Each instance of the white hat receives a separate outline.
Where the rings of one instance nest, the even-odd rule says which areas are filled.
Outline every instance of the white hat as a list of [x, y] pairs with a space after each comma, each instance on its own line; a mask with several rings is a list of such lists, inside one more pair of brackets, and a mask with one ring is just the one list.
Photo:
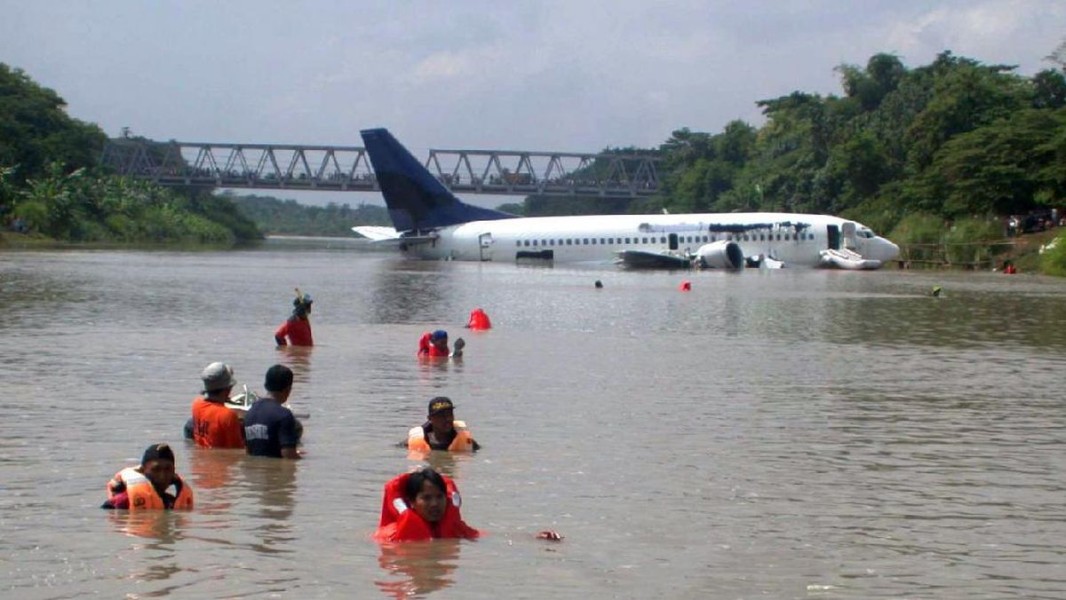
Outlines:
[[201, 378], [204, 383], [204, 392], [210, 392], [217, 391], [226, 389], [235, 385], [236, 381], [233, 375], [233, 369], [227, 364], [220, 362], [214, 362], [205, 367], [201, 374]]

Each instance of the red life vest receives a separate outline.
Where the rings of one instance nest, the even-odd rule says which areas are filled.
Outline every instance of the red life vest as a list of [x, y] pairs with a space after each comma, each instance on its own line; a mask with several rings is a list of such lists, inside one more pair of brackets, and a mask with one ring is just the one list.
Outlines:
[[420, 338], [419, 343], [418, 356], [441, 357], [447, 357], [451, 354], [447, 346], [441, 348], [431, 343], [431, 332], [425, 332]]
[[[108, 498], [113, 500], [120, 492], [115, 492], [124, 485], [124, 490], [129, 499], [129, 510], [165, 510], [166, 508], [162, 499], [146, 476], [135, 469], [131, 467], [122, 470], [108, 483], [107, 488]], [[181, 484], [177, 486], [179, 491], [173, 507], [176, 510], [192, 510], [194, 502], [192, 488], [183, 481], [179, 476], [175, 475], [175, 480]]]
[[471, 311], [467, 327], [473, 330], [486, 330], [491, 329], [492, 325], [488, 316], [480, 307]]
[[373, 537], [378, 542], [424, 541], [439, 538], [454, 538], [477, 539], [481, 533], [463, 522], [460, 511], [461, 498], [453, 480], [442, 475], [446, 485], [446, 506], [444, 515], [439, 523], [433, 524], [426, 521], [414, 510], [410, 509], [404, 499], [404, 490], [410, 474], [399, 475], [385, 484], [382, 509], [378, 528]]

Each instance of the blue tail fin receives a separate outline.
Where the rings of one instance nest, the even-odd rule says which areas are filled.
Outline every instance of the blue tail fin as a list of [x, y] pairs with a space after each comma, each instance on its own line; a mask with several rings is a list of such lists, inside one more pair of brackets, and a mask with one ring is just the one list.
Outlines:
[[480, 220], [515, 218], [515, 215], [465, 204], [456, 197], [423, 166], [384, 128], [361, 130], [362, 138], [395, 228], [399, 232], [430, 229]]

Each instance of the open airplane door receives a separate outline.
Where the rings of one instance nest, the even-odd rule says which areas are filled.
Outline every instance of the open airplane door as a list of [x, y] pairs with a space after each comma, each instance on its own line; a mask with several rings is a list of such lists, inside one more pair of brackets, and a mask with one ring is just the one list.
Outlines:
[[856, 223], [850, 221], [842, 223], [843, 244], [844, 248], [853, 250], [858, 247], [856, 231]]
[[480, 260], [484, 262], [492, 260], [492, 247], [493, 241], [492, 234], [487, 232], [479, 235], [479, 246]]
[[827, 225], [827, 249], [834, 250], [840, 250], [840, 231], [838, 225]]

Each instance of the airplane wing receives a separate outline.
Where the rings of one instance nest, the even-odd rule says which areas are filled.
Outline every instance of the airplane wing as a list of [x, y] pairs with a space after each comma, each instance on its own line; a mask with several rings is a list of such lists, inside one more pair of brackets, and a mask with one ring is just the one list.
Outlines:
[[691, 261], [686, 257], [677, 255], [637, 250], [623, 250], [617, 252], [616, 262], [628, 268], [671, 269], [687, 269], [692, 267]]

